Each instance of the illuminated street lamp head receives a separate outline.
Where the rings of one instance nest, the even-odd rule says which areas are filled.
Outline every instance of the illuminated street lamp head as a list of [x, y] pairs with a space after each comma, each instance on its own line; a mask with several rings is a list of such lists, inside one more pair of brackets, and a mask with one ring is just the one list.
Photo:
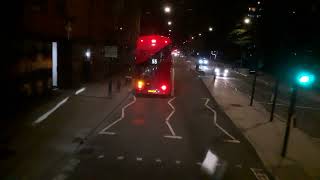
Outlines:
[[246, 24], [250, 24], [251, 22], [250, 18], [246, 17], [244, 20], [245, 25]]
[[212, 32], [213, 30], [213, 28], [211, 27], [209, 27], [209, 31]]
[[191, 38], [192, 39], [194, 39], [193, 35]]
[[314, 83], [315, 79], [315, 78], [314, 74], [313, 74], [309, 72], [301, 72], [299, 73], [298, 73], [296, 77], [296, 81], [298, 84], [299, 85], [304, 87], [308, 87], [312, 85]]
[[168, 24], [169, 26], [173, 24], [172, 23], [171, 21], [168, 21]]
[[173, 30], [169, 29], [169, 33], [170, 32]]
[[165, 6], [164, 9], [165, 14], [166, 13], [170, 13], [171, 12], [171, 8], [169, 6]]
[[200, 33], [197, 35], [202, 36], [202, 34]]
[[89, 58], [91, 57], [91, 53], [90, 49], [87, 49], [85, 53], [86, 58], [90, 59]]

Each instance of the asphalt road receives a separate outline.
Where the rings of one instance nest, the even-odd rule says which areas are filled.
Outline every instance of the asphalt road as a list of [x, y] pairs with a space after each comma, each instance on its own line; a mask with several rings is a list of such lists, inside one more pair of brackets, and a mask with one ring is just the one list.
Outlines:
[[87, 180], [110, 179], [114, 180], [123, 179], [176, 179], [236, 179], [256, 180], [268, 175], [254, 149], [212, 98], [196, 72], [192, 71], [184, 60], [179, 59], [175, 66], [175, 97], [136, 97], [128, 91], [127, 86], [119, 92], [115, 92], [111, 98], [106, 97], [106, 83], [94, 84], [78, 90], [79, 94], [71, 91], [41, 106], [30, 108], [30, 112], [18, 117], [19, 121], [11, 120], [13, 126], [5, 131], [1, 131], [0, 152], [0, 179], [9, 180], [13, 179], [34, 180]]
[[[319, 119], [320, 115], [320, 96], [315, 93], [311, 90], [299, 88], [298, 93], [296, 107], [296, 127], [302, 130], [311, 136], [315, 138], [320, 138], [320, 123]], [[228, 85], [241, 92], [248, 96], [248, 105], [251, 95], [252, 85], [253, 79], [253, 75], [242, 74], [234, 71], [230, 71], [228, 78], [223, 79]], [[273, 82], [269, 82], [258, 78], [256, 85], [256, 89], [254, 98], [255, 101], [265, 106], [265, 107], [270, 113], [271, 109], [271, 99], [273, 92]], [[288, 114], [288, 109], [290, 101], [290, 89], [281, 85], [279, 88], [276, 108], [275, 112], [276, 116], [281, 116], [286, 121]], [[212, 70], [204, 70], [205, 74], [208, 75], [212, 74]]]
[[[220, 179], [241, 179], [252, 180], [261, 179], [263, 175], [267, 176], [265, 169], [253, 148], [211, 97], [208, 91], [198, 76], [194, 71], [190, 71], [185, 62], [177, 62], [175, 66], [175, 96], [167, 98], [153, 97], [136, 97], [132, 95], [109, 117], [103, 122], [75, 153], [67, 156], [47, 171], [41, 178], [50, 179], [87, 180], [110, 179], [114, 180], [123, 179], [176, 179]], [[216, 112], [216, 123], [214, 118]], [[83, 120], [79, 118], [79, 123]]]

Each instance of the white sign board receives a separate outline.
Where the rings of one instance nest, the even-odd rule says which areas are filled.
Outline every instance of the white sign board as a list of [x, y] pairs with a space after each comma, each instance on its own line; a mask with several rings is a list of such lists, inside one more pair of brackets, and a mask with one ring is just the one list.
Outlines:
[[117, 58], [118, 56], [118, 51], [117, 46], [105, 46], [104, 49], [104, 54], [105, 52], [104, 56], [106, 57]]

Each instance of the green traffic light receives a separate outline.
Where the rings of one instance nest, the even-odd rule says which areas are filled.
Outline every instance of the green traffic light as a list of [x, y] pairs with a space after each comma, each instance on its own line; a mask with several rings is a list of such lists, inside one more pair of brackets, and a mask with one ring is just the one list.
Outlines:
[[298, 85], [306, 87], [310, 86], [314, 83], [315, 79], [315, 77], [312, 73], [308, 72], [300, 72], [296, 77], [296, 78]]

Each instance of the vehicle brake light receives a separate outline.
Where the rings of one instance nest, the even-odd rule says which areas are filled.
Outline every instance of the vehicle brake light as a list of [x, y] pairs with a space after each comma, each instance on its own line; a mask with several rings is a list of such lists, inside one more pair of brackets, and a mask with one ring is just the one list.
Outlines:
[[152, 43], [156, 43], [156, 39], [152, 39], [151, 41]]
[[164, 92], [167, 88], [167, 86], [166, 85], [162, 85], [161, 88]]
[[138, 89], [142, 89], [144, 86], [144, 82], [140, 80], [140, 81], [137, 82], [137, 85]]

